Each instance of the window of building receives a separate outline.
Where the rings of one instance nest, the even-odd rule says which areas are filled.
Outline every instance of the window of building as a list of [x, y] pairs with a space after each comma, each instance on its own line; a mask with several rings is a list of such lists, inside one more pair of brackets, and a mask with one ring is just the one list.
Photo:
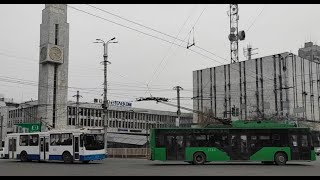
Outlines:
[[98, 120], [95, 121], [95, 126], [98, 126]]
[[59, 24], [55, 24], [55, 45], [58, 45], [59, 29]]
[[68, 125], [71, 125], [71, 118], [68, 118]]
[[75, 125], [75, 118], [72, 118], [72, 125]]
[[91, 126], [94, 126], [94, 121], [95, 120], [91, 119]]
[[83, 119], [81, 119], [80, 124], [82, 127], [83, 125]]
[[88, 120], [84, 119], [84, 126], [87, 126], [87, 121]]

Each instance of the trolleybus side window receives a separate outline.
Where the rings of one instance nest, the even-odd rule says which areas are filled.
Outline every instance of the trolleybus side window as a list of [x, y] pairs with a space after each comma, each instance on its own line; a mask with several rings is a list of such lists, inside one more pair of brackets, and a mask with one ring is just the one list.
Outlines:
[[208, 137], [204, 134], [198, 134], [195, 136], [195, 140], [196, 142], [194, 143], [197, 143], [196, 147], [207, 147], [207, 141], [208, 143], [207, 138]]
[[55, 146], [60, 145], [60, 139], [59, 134], [51, 134], [50, 137], [50, 144], [51, 146]]
[[29, 140], [28, 135], [20, 135], [20, 144], [18, 145], [23, 146], [28, 146], [28, 138]]
[[29, 138], [29, 146], [38, 146], [38, 143], [39, 135], [30, 135]]
[[291, 135], [291, 138], [292, 146], [294, 146], [294, 147], [298, 146], [297, 139], [297, 135]]
[[156, 139], [156, 146], [159, 147], [164, 147], [165, 141], [165, 137], [161, 132], [160, 135], [159, 135], [155, 137]]
[[65, 133], [61, 134], [61, 145], [72, 145], [72, 135], [69, 133]]
[[83, 139], [84, 135], [82, 133], [80, 136], [80, 147], [83, 147], [84, 144], [83, 140], [84, 142], [84, 137]]
[[301, 146], [304, 147], [308, 147], [308, 140], [307, 135], [302, 135], [301, 140]]

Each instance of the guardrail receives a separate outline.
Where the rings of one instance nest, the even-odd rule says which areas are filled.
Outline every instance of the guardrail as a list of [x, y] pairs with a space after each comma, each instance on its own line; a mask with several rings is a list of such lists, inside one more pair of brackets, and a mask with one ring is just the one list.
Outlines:
[[150, 149], [148, 148], [109, 148], [107, 149], [108, 153], [108, 158], [138, 158], [149, 159], [150, 153]]

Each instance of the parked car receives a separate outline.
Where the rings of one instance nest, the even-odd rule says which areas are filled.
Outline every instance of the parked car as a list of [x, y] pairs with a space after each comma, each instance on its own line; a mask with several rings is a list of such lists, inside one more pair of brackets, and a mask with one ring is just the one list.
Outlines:
[[3, 159], [4, 157], [4, 148], [0, 147], [0, 159]]
[[315, 147], [315, 152], [318, 157], [320, 154], [320, 147]]

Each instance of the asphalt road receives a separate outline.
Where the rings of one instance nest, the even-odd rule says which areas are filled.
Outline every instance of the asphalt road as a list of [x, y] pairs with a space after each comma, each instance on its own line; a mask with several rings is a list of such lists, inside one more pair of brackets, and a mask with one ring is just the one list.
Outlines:
[[49, 176], [81, 176], [85, 175], [90, 176], [165, 176], [202, 176], [200, 175], [213, 176], [217, 175], [220, 176], [234, 175], [247, 176], [254, 176], [258, 175], [265, 176], [287, 175], [294, 176], [309, 176], [320, 175], [320, 158], [312, 162], [291, 162], [284, 166], [268, 165], [264, 165], [260, 163], [211, 163], [197, 166], [182, 162], [170, 162], [150, 161], [142, 159], [110, 159], [112, 158], [101, 161], [91, 162], [88, 164], [82, 164], [78, 163], [74, 164], [65, 164], [61, 162], [23, 162], [12, 160], [0, 159], [0, 176], [34, 176], [38, 175]]

